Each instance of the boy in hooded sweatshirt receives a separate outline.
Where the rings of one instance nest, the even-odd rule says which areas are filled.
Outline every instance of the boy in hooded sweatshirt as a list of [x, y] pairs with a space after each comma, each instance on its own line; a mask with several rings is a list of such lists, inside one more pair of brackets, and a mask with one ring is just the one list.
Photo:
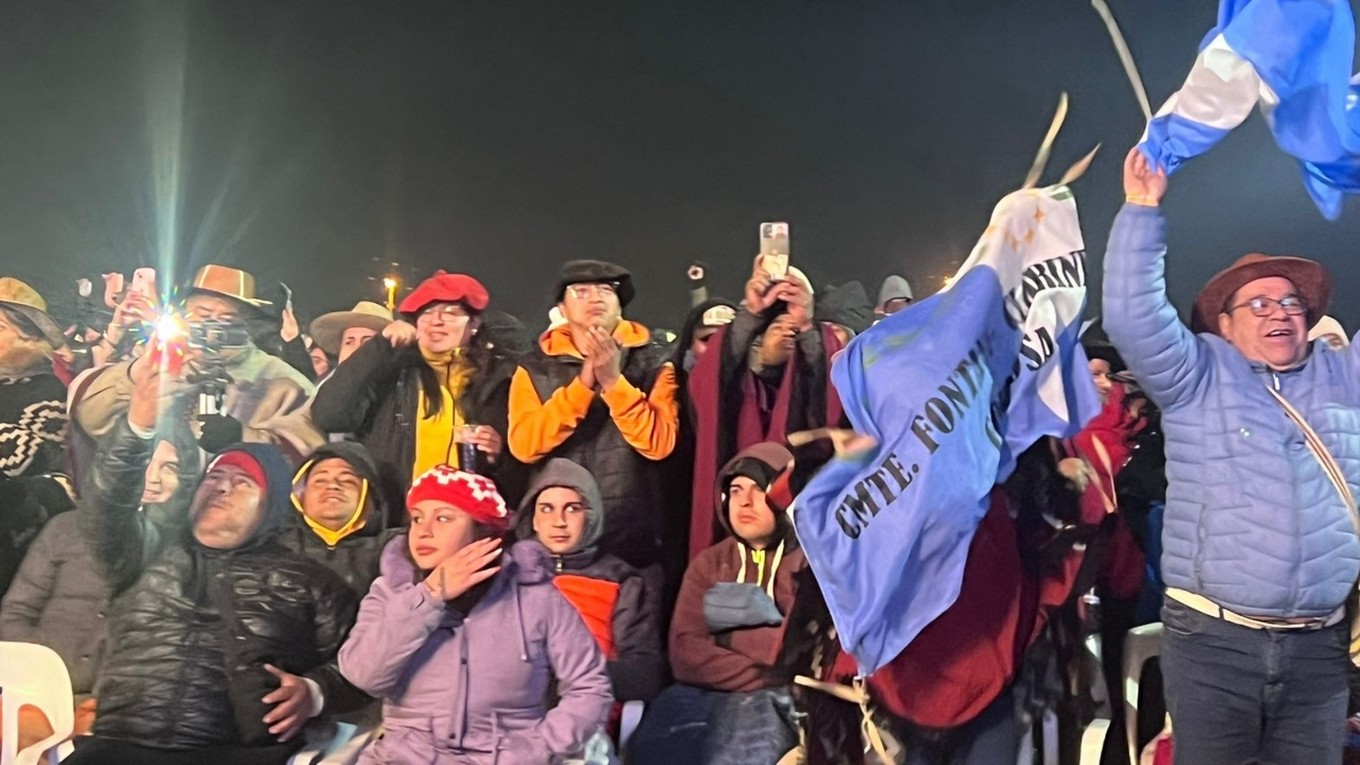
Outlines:
[[629, 743], [630, 760], [659, 765], [678, 763], [709, 765], [771, 765], [798, 743], [787, 684], [774, 666], [783, 638], [784, 621], [795, 600], [795, 574], [807, 565], [786, 514], [773, 510], [766, 500], [765, 491], [794, 458], [786, 447], [765, 441], [742, 450], [721, 469], [716, 487], [716, 514], [729, 537], [699, 553], [685, 573], [669, 634], [669, 653], [672, 671], [678, 683], [658, 697]]
[[329, 568], [339, 576], [362, 598], [379, 574], [379, 560], [385, 545], [402, 530], [389, 527], [387, 510], [376, 464], [363, 444], [352, 442], [336, 442], [322, 446], [305, 461], [294, 476], [291, 498], [297, 513], [281, 538], [284, 545]]
[[562, 457], [547, 461], [520, 505], [516, 536], [521, 539], [536, 539], [551, 555], [554, 585], [579, 612], [607, 660], [607, 670], [615, 699], [621, 702], [634, 700], [649, 701], [659, 693], [665, 683], [666, 665], [661, 647], [660, 626], [655, 598], [649, 595], [639, 572], [623, 560], [600, 551], [598, 544], [604, 530], [603, 504], [596, 481], [584, 467]]

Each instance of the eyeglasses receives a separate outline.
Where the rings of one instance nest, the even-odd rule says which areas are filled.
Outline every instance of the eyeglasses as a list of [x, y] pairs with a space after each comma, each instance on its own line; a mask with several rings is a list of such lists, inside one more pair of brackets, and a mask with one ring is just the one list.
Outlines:
[[566, 288], [566, 292], [574, 299], [583, 299], [595, 295], [606, 297], [617, 295], [618, 284], [610, 282], [608, 283], [576, 284], [570, 285]]
[[1224, 313], [1229, 313], [1243, 307], [1249, 308], [1252, 314], [1257, 317], [1266, 317], [1272, 315], [1277, 307], [1282, 309], [1286, 315], [1294, 316], [1306, 313], [1308, 309], [1306, 302], [1299, 296], [1290, 295], [1278, 300], [1272, 298], [1260, 296], [1251, 299], [1244, 303], [1229, 307]]
[[467, 311], [461, 305], [453, 304], [444, 304], [429, 307], [420, 312], [417, 318], [439, 319], [445, 321], [457, 318], [467, 318]]

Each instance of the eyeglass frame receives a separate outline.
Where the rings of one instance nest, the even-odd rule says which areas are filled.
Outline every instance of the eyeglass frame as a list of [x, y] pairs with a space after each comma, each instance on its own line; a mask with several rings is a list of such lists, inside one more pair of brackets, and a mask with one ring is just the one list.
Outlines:
[[[1254, 317], [1261, 318], [1268, 317], [1273, 314], [1276, 308], [1282, 309], [1287, 316], [1295, 316], [1304, 315], [1310, 310], [1307, 302], [1301, 295], [1291, 294], [1279, 299], [1272, 298], [1267, 296], [1257, 296], [1239, 304], [1225, 307], [1223, 313], [1227, 314], [1244, 307], [1249, 309]], [[1258, 301], [1263, 301], [1262, 312], [1258, 312], [1256, 308], [1251, 305]], [[1289, 306], [1297, 306], [1299, 310], [1291, 311]], [[1287, 306], [1284, 301], [1295, 301]]]
[[433, 320], [436, 316], [442, 323], [454, 318], [467, 318], [471, 315], [465, 306], [458, 302], [436, 302], [424, 308], [415, 315], [417, 323], [422, 319]]
[[617, 281], [606, 281], [602, 282], [583, 282], [566, 285], [564, 289], [564, 295], [569, 295], [575, 299], [579, 300], [587, 298], [594, 294], [598, 294], [602, 296], [618, 296], [618, 291], [621, 283]]

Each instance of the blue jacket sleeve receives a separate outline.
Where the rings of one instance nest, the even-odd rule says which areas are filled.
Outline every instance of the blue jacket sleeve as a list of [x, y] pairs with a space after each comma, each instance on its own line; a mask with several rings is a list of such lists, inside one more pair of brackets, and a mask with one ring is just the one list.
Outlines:
[[1104, 327], [1111, 341], [1123, 357], [1130, 371], [1155, 403], [1164, 410], [1189, 402], [1204, 378], [1206, 368], [1201, 342], [1182, 322], [1167, 296], [1165, 280], [1165, 221], [1158, 208], [1126, 204], [1117, 215], [1111, 231], [1104, 264], [1103, 299]]

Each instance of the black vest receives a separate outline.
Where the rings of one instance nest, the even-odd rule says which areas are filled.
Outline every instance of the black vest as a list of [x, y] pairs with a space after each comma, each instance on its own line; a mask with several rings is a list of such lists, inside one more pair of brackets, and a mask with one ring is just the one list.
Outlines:
[[[604, 506], [604, 529], [599, 548], [604, 552], [615, 555], [637, 568], [643, 568], [659, 561], [663, 512], [659, 463], [647, 459], [626, 442], [612, 419], [607, 405], [597, 395], [592, 401], [586, 417], [578, 424], [573, 433], [546, 458], [561, 457], [575, 462], [588, 470], [598, 483]], [[567, 385], [580, 374], [583, 361], [571, 355], [549, 356], [539, 349], [524, 364], [541, 401], [547, 401], [555, 391]], [[645, 394], [650, 393], [667, 358], [664, 345], [655, 341], [642, 346], [622, 349], [622, 376]]]

